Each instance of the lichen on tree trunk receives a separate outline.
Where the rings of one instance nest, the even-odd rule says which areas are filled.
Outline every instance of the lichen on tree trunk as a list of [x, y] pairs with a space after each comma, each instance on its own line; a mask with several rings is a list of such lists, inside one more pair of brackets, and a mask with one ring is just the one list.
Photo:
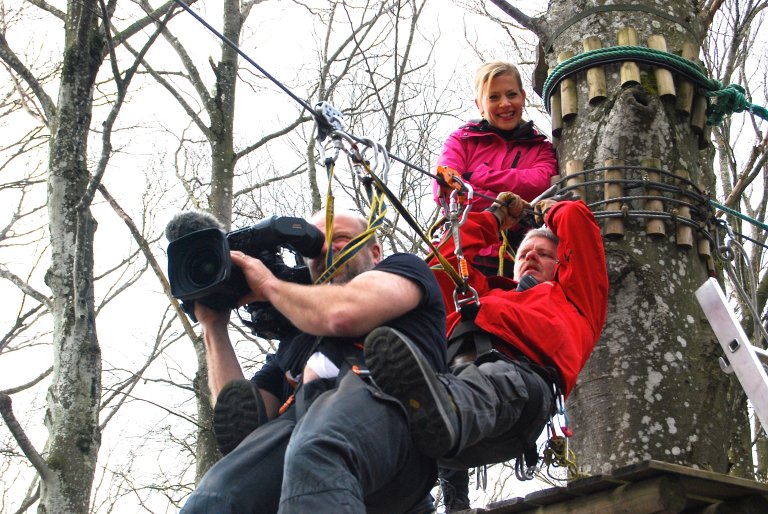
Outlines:
[[[629, 216], [623, 220], [625, 236], [605, 239], [610, 281], [609, 313], [603, 334], [566, 405], [575, 431], [573, 442], [579, 466], [587, 473], [602, 473], [649, 458], [726, 473], [730, 468], [724, 442], [731, 441], [736, 422], [743, 414], [742, 404], [730, 402], [735, 384], [718, 367], [719, 347], [693, 293], [709, 277], [707, 261], [699, 255], [695, 244], [690, 250], [676, 245], [674, 223], [664, 220], [666, 235], [653, 237], [646, 233], [646, 218]], [[620, 85], [620, 63], [604, 65], [608, 87], [608, 98], [591, 106], [587, 100], [586, 72], [577, 73], [578, 114], [565, 122], [558, 148], [561, 171], [568, 160], [583, 160], [585, 170], [604, 167], [609, 160], [620, 160], [625, 166], [638, 166], [657, 158], [662, 169], [671, 173], [684, 168], [702, 189], [715, 182], [710, 162], [699, 148], [701, 134], [692, 128], [688, 116], [677, 109], [674, 98], [659, 98], [652, 66], [640, 65], [641, 80], [635, 85]], [[697, 14], [693, 2], [679, 0], [667, 2], [638, 1], [630, 11], [606, 2], [551, 1], [546, 17], [549, 35], [566, 26], [557, 38], [542, 38], [549, 44], [548, 65], [554, 68], [559, 52], [583, 53], [582, 41], [590, 36], [600, 37], [603, 47], [618, 46], [618, 31], [626, 26], [636, 28], [639, 45], [646, 46], [648, 37], [658, 33], [666, 38], [668, 51], [680, 54], [682, 43], [693, 41]], [[642, 180], [648, 174], [627, 172], [626, 179], [635, 178], [637, 183], [623, 187], [625, 196], [641, 196], [649, 193]], [[588, 187], [588, 202], [601, 202], [605, 188], [600, 184]], [[632, 211], [645, 210], [644, 200], [639, 198], [622, 202]], [[599, 8], [569, 25], [570, 20], [591, 7]], [[601, 180], [604, 173], [597, 171], [585, 180]], [[664, 176], [660, 181], [673, 184], [675, 180]], [[669, 213], [673, 206], [667, 201], [663, 209]]]

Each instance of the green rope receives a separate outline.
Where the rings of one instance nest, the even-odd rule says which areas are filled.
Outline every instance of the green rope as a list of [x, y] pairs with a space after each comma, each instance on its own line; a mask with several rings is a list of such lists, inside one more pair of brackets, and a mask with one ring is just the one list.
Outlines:
[[[699, 87], [699, 92], [708, 98], [707, 121], [708, 125], [719, 125], [724, 117], [735, 112], [742, 112], [746, 110], [768, 121], [768, 111], [764, 107], [753, 105], [747, 100], [744, 88], [735, 84], [724, 87], [720, 81], [708, 78], [703, 67], [693, 61], [671, 53], [639, 46], [615, 46], [588, 51], [575, 56], [557, 65], [552, 71], [544, 83], [542, 96], [546, 107], [550, 113], [550, 98], [555, 87], [566, 77], [580, 71], [602, 64], [629, 61], [638, 61], [666, 68], [681, 74]], [[716, 104], [708, 99], [713, 97], [717, 98]]]
[[764, 230], [764, 231], [768, 231], [768, 225], [743, 214], [724, 205], [718, 203], [713, 200], [709, 200], [710, 205], [727, 213], [731, 215], [735, 216]]

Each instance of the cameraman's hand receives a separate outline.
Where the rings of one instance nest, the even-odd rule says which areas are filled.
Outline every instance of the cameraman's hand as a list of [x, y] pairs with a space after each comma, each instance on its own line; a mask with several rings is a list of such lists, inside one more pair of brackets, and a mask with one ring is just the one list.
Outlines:
[[264, 265], [262, 261], [239, 251], [230, 251], [232, 263], [241, 268], [245, 277], [247, 283], [252, 291], [238, 300], [239, 306], [258, 301], [269, 301], [265, 295], [266, 286], [272, 281], [278, 280], [272, 272]]
[[530, 208], [530, 204], [514, 193], [510, 192], [503, 192], [498, 195], [496, 201], [487, 209], [496, 216], [500, 224], [500, 229], [507, 230], [518, 224], [524, 215], [524, 208]]
[[217, 310], [203, 304], [199, 301], [195, 301], [194, 306], [194, 313], [196, 318], [202, 327], [206, 330], [210, 330], [216, 327], [226, 327], [229, 321], [231, 310]]

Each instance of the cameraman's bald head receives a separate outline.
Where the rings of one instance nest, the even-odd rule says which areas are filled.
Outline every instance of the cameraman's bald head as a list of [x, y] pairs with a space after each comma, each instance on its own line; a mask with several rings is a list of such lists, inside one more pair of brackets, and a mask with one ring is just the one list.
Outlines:
[[[374, 231], [366, 242], [359, 249], [353, 258], [348, 261], [334, 277], [334, 283], [342, 283], [347, 282], [359, 274], [372, 269], [381, 261], [382, 255], [381, 247]], [[368, 220], [358, 213], [351, 211], [340, 211], [334, 214], [331, 248], [334, 255], [338, 254], [348, 242], [366, 231], [368, 227]], [[327, 241], [319, 257], [306, 260], [313, 280], [317, 279], [326, 270]], [[311, 216], [310, 221], [326, 235], [326, 210], [321, 210]]]

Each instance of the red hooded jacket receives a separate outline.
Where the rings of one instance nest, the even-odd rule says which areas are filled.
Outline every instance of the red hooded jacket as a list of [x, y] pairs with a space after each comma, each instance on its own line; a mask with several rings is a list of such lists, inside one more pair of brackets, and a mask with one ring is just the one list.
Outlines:
[[[548, 212], [546, 218], [547, 225], [559, 238], [554, 279], [540, 284], [521, 292], [516, 291], [516, 281], [502, 277], [487, 277], [478, 271], [470, 271], [469, 283], [479, 293], [480, 305], [475, 321], [477, 326], [505, 341], [509, 346], [497, 347], [501, 352], [514, 357], [513, 347], [541, 366], [553, 366], [559, 371], [563, 386], [563, 393], [567, 397], [575, 385], [578, 374], [586, 363], [598, 340], [606, 319], [608, 291], [607, 270], [602, 238], [594, 217], [582, 201], [556, 203]], [[461, 229], [461, 244], [465, 256], [470, 263], [478, 251], [498, 239], [498, 221], [492, 213], [484, 211], [470, 214]], [[445, 272], [436, 272], [448, 313], [447, 330], [448, 336], [461, 320], [461, 314], [456, 312], [453, 299], [455, 285]], [[455, 268], [454, 244], [452, 238], [441, 248], [441, 252]], [[433, 258], [429, 265], [436, 266], [438, 261]]]

